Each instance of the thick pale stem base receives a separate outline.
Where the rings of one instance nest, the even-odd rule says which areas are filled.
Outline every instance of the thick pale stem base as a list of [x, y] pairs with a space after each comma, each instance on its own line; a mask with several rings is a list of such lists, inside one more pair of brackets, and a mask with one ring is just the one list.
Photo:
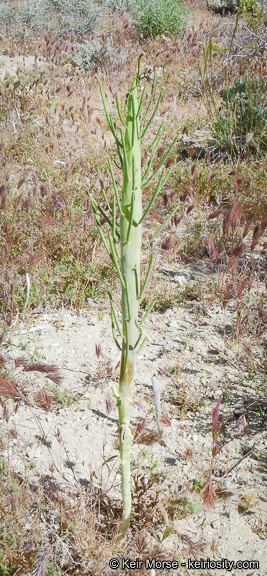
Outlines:
[[135, 368], [136, 356], [136, 350], [129, 350], [128, 353], [127, 364], [125, 364], [124, 348], [122, 354], [121, 371], [120, 376], [118, 409], [119, 407], [119, 435], [121, 462], [122, 486], [123, 512], [119, 535], [120, 540], [124, 538], [130, 523], [131, 505], [131, 456], [132, 434], [130, 426], [130, 414], [131, 394]]

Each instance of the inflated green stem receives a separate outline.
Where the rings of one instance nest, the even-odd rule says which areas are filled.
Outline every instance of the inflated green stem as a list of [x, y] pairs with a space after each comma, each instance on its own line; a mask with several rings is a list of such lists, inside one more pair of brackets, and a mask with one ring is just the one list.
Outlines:
[[141, 155], [139, 133], [139, 119], [137, 115], [138, 107], [138, 76], [137, 76], [128, 97], [128, 103], [125, 133], [123, 140], [124, 155], [123, 164], [123, 183], [121, 204], [122, 208], [122, 214], [120, 218], [121, 270], [125, 283], [126, 288], [122, 287], [122, 304], [123, 334], [121, 368], [120, 372], [119, 393], [120, 400], [119, 409], [120, 443], [122, 479], [123, 509], [123, 515], [120, 532], [123, 537], [130, 523], [131, 503], [131, 486], [130, 463], [132, 436], [130, 426], [130, 405], [132, 385], [135, 371], [136, 357], [136, 346], [139, 336], [137, 325], [138, 319], [140, 284], [140, 259], [142, 243], [142, 223], [140, 223], [142, 216], [141, 162]]
[[[142, 177], [141, 170], [141, 142], [154, 118], [160, 104], [162, 93], [160, 95], [155, 108], [145, 126], [145, 121], [151, 106], [155, 91], [156, 83], [153, 83], [152, 94], [140, 128], [140, 120], [144, 99], [145, 89], [139, 95], [140, 83], [140, 57], [138, 63], [138, 72], [129, 92], [126, 111], [126, 120], [124, 121], [117, 96], [116, 100], [119, 119], [123, 126], [120, 136], [107, 108], [102, 87], [100, 87], [104, 108], [110, 129], [115, 139], [120, 166], [123, 172], [123, 181], [121, 194], [119, 198], [118, 185], [109, 159], [108, 166], [114, 189], [113, 202], [109, 202], [102, 185], [102, 193], [108, 210], [111, 214], [110, 218], [90, 194], [95, 218], [102, 240], [115, 268], [121, 284], [122, 296], [121, 302], [122, 320], [122, 328], [120, 327], [113, 301], [110, 293], [112, 328], [115, 343], [121, 350], [121, 361], [119, 387], [116, 397], [119, 413], [119, 436], [121, 463], [123, 510], [119, 537], [123, 538], [130, 524], [131, 504], [131, 448], [132, 440], [130, 407], [132, 387], [135, 372], [136, 358], [147, 339], [142, 340], [142, 324], [153, 307], [155, 300], [150, 303], [142, 319], [138, 319], [139, 306], [152, 269], [153, 257], [152, 254], [143, 285], [140, 289], [140, 261], [142, 246], [142, 222], [149, 212], [172, 170], [173, 164], [167, 172], [163, 171], [155, 191], [143, 213], [142, 206], [142, 186], [153, 179], [173, 149], [178, 137], [178, 135], [165, 154], [159, 165], [149, 176], [152, 161], [165, 130], [162, 124], [150, 148], [152, 154]], [[97, 211], [105, 220], [108, 230], [108, 243], [101, 226]], [[120, 219], [119, 232], [117, 222], [117, 208]], [[116, 330], [123, 341], [120, 347]], [[120, 245], [120, 264], [117, 245], [118, 240]], [[176, 211], [178, 206], [169, 217]]]

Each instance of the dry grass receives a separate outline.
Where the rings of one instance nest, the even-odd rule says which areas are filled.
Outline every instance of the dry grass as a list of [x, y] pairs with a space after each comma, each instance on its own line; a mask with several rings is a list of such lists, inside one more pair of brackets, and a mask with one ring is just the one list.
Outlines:
[[[249, 157], [230, 164], [222, 150], [212, 154], [209, 145], [210, 124], [203, 98], [203, 86], [199, 69], [204, 67], [203, 45], [212, 31], [217, 50], [207, 79], [218, 92], [225, 80], [224, 49], [231, 36], [233, 16], [225, 21], [191, 2], [193, 14], [190, 26], [181, 39], [167, 37], [141, 41], [137, 28], [129, 16], [108, 13], [100, 29], [81, 41], [104, 40], [112, 34], [114, 59], [89, 73], [74, 67], [72, 58], [78, 40], [72, 32], [61, 37], [47, 31], [23, 37], [1, 35], [0, 47], [8, 55], [34, 55], [37, 64], [31, 69], [22, 66], [13, 77], [6, 77], [0, 85], [0, 265], [0, 301], [2, 326], [10, 325], [16, 313], [23, 315], [26, 311], [61, 306], [80, 308], [90, 306], [90, 299], [106, 302], [106, 287], [111, 284], [117, 290], [115, 275], [99, 239], [86, 191], [91, 187], [97, 199], [101, 199], [100, 174], [109, 199], [111, 188], [106, 164], [107, 154], [113, 146], [100, 102], [98, 80], [102, 82], [109, 109], [115, 112], [115, 92], [122, 103], [136, 70], [136, 55], [144, 52], [143, 65], [149, 82], [155, 69], [165, 92], [160, 114], [154, 128], [168, 115], [170, 125], [161, 152], [166, 149], [174, 134], [181, 131], [176, 153], [177, 162], [167, 188], [158, 199], [154, 211], [147, 220], [144, 232], [146, 242], [166, 215], [178, 202], [181, 209], [153, 246], [162, 264], [169, 267], [194, 263], [218, 267], [218, 280], [201, 282], [192, 289], [172, 290], [168, 281], [159, 288], [156, 267], [142, 305], [158, 294], [158, 309], [163, 310], [185, 299], [208, 302], [217, 300], [223, 306], [233, 305], [233, 323], [232, 338], [240, 343], [240, 359], [254, 367], [264, 381], [267, 366], [260, 366], [254, 353], [266, 328], [267, 308], [266, 230], [267, 226], [267, 176], [264, 161]], [[0, 563], [4, 574], [10, 576], [16, 573], [57, 576], [65, 574], [90, 575], [107, 574], [106, 557], [121, 557], [127, 553], [127, 549], [118, 549], [115, 538], [122, 506], [94, 487], [93, 478], [86, 487], [73, 494], [64, 483], [56, 484], [52, 477], [40, 477], [37, 484], [16, 473], [0, 458], [1, 501]], [[156, 475], [147, 483], [137, 474], [134, 481], [134, 529], [126, 544], [140, 556], [148, 551], [154, 558], [162, 551], [154, 548], [156, 526], [164, 525]], [[58, 397], [43, 387], [33, 396], [5, 368], [5, 353], [1, 351], [0, 395], [4, 421], [9, 419], [9, 411], [24, 402], [50, 411]], [[58, 385], [59, 377], [55, 367], [26, 363], [24, 358], [18, 361], [16, 368], [24, 367], [23, 373], [37, 370]], [[144, 419], [136, 430], [135, 441], [150, 445], [161, 437]], [[197, 399], [182, 389], [173, 396], [173, 404], [181, 407], [182, 414], [197, 409]], [[266, 54], [259, 50], [249, 65], [253, 73], [267, 74]], [[245, 71], [247, 60], [231, 59], [229, 75], [234, 79]], [[215, 496], [210, 477], [203, 494], [207, 505], [212, 505]], [[97, 349], [99, 364], [97, 377], [104, 378], [107, 366], [101, 363], [101, 349]], [[183, 501], [177, 504], [179, 515], [190, 514]], [[202, 550], [203, 543], [184, 543], [194, 550]], [[4, 433], [0, 443], [6, 450], [8, 441]], [[166, 506], [171, 517], [174, 508], [169, 500]], [[27, 303], [27, 273], [30, 280], [29, 298]], [[149, 196], [151, 190], [144, 190], [144, 199]], [[126, 54], [127, 62], [121, 65]]]

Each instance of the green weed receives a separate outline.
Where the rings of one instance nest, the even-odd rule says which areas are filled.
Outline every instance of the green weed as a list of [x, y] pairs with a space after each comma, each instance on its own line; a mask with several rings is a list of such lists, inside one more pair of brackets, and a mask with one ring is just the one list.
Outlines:
[[66, 389], [62, 390], [62, 391], [58, 388], [50, 385], [49, 389], [54, 393], [55, 397], [55, 402], [63, 408], [67, 408], [71, 406], [73, 404], [79, 401], [79, 396], [77, 393], [73, 393]]
[[246, 154], [253, 153], [259, 155], [267, 150], [267, 111], [266, 107], [267, 97], [267, 81], [266, 77], [261, 77], [251, 78], [247, 70], [245, 76], [237, 80], [233, 87], [228, 87], [220, 91], [221, 101], [221, 109], [216, 118], [213, 124], [212, 136], [216, 145], [220, 147], [226, 147], [232, 156], [243, 156]]
[[7, 467], [6, 462], [0, 455], [0, 477], [2, 481], [3, 479], [3, 478], [7, 476]]
[[182, 29], [186, 26], [188, 19], [188, 10], [185, 5], [175, 0], [152, 0], [148, 2], [145, 0], [136, 0], [134, 4], [133, 10], [138, 23], [139, 32], [145, 37], [150, 37], [154, 38], [161, 35], [166, 34], [173, 36], [181, 34]]

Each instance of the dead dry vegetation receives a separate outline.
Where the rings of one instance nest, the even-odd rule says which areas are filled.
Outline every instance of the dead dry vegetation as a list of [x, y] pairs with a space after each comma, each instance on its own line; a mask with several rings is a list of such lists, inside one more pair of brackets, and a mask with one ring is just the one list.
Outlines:
[[[122, 557], [167, 559], [222, 558], [220, 527], [209, 534], [203, 527], [208, 518], [228, 520], [230, 511], [237, 531], [250, 527], [250, 539], [263, 563], [266, 544], [266, 482], [267, 336], [267, 174], [266, 170], [267, 130], [267, 101], [266, 16], [217, 14], [202, 3], [190, 2], [187, 27], [178, 36], [164, 35], [152, 37], [141, 34], [131, 12], [102, 9], [98, 27], [90, 31], [58, 30], [47, 27], [14, 29], [11, 21], [1, 28], [0, 46], [2, 73], [0, 84], [0, 329], [0, 404], [1, 408], [0, 507], [0, 574], [28, 576], [146, 574], [144, 569], [118, 571], [107, 566], [109, 559]], [[145, 307], [157, 296], [152, 320], [147, 329], [148, 343], [137, 377], [137, 392], [134, 408], [133, 507], [131, 529], [123, 546], [115, 541], [121, 512], [118, 459], [110, 440], [101, 464], [81, 479], [64, 443], [64, 429], [85, 410], [90, 412], [94, 396], [100, 401], [102, 415], [115, 419], [115, 401], [106, 389], [119, 377], [106, 315], [109, 308], [106, 288], [111, 287], [118, 302], [120, 295], [116, 274], [101, 243], [87, 191], [91, 190], [101, 203], [101, 182], [109, 199], [112, 191], [106, 158], [115, 152], [101, 102], [98, 83], [101, 79], [109, 109], [115, 116], [117, 92], [122, 109], [141, 53], [145, 81], [151, 83], [155, 71], [165, 95], [154, 128], [167, 118], [170, 124], [159, 152], [160, 157], [178, 132], [174, 170], [144, 228], [145, 243], [178, 203], [179, 210], [154, 243], [141, 256], [146, 263], [154, 250], [155, 266], [141, 306]], [[20, 336], [44, 317], [60, 332], [65, 315], [69, 314], [69, 322], [91, 319], [90, 377], [79, 375], [82, 393], [62, 377], [64, 354], [57, 357], [53, 347], [45, 354]], [[221, 118], [222, 89], [248, 74], [250, 95], [254, 89], [251, 82], [258, 78], [257, 99], [252, 101], [253, 119], [260, 117], [260, 129], [242, 130], [242, 111], [233, 106], [231, 123]], [[15, 426], [24, 410], [36, 427], [36, 440], [48, 452], [46, 470], [41, 472], [34, 458], [27, 457], [27, 442]], [[164, 407], [161, 426], [157, 426], [150, 383], [154, 369], [164, 384]], [[41, 415], [52, 413], [54, 434], [67, 463], [61, 468]], [[204, 576], [226, 572], [205, 569], [194, 572]], [[79, 350], [70, 369], [81, 370]], [[194, 573], [184, 568], [178, 571], [161, 570], [161, 574]], [[245, 571], [249, 576], [266, 574], [262, 563], [260, 570]], [[82, 50], [90, 44], [95, 50], [92, 58]], [[158, 460], [151, 456], [155, 445], [160, 455]], [[164, 469], [160, 470], [160, 458], [165, 459]], [[105, 330], [96, 332], [103, 321]], [[143, 198], [152, 196], [148, 188]], [[143, 392], [140, 382], [147, 382]]]

